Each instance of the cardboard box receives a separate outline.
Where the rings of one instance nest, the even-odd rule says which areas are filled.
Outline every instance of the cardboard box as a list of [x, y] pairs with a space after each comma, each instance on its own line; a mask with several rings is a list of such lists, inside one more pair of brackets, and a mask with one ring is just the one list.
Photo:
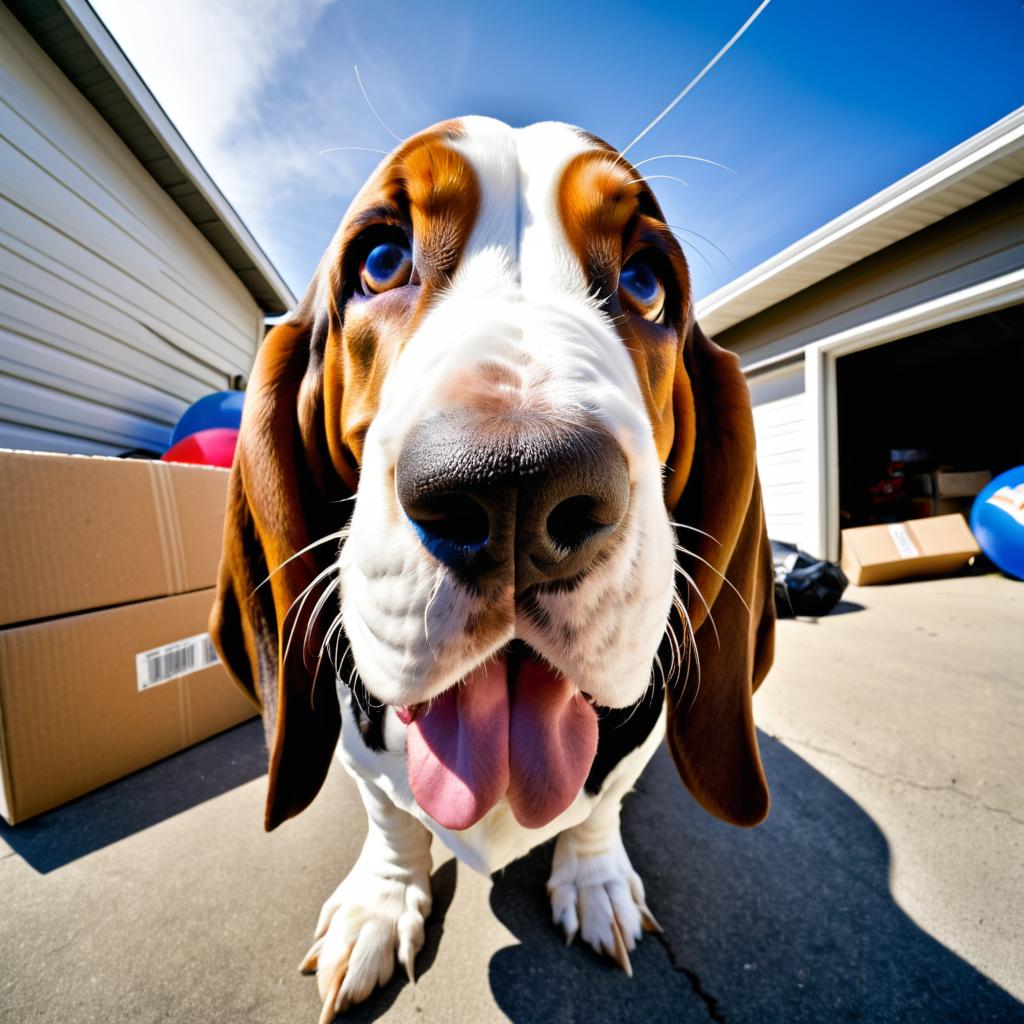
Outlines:
[[857, 585], [867, 585], [917, 577], [941, 575], [959, 570], [974, 556], [980, 554], [980, 550], [963, 516], [955, 514], [903, 522], [846, 529], [841, 532], [842, 544], [841, 566], [851, 582]]
[[933, 480], [933, 489], [931, 493], [937, 498], [968, 498], [976, 496], [992, 479], [991, 473], [987, 470], [980, 470], [965, 472], [956, 472], [940, 470], [932, 474]]
[[221, 548], [228, 470], [150, 461], [0, 450], [0, 492], [3, 496], [0, 561], [4, 568], [4, 585], [0, 589], [0, 625], [26, 621], [202, 589], [215, 585]]
[[256, 711], [217, 661], [205, 630], [215, 591], [208, 589], [193, 593], [151, 600], [0, 630], [0, 814], [12, 825], [169, 755], [253, 716]]
[[973, 498], [967, 497], [947, 498], [928, 497], [915, 497], [910, 499], [913, 518], [943, 516], [961, 512], [968, 516], [973, 502]]

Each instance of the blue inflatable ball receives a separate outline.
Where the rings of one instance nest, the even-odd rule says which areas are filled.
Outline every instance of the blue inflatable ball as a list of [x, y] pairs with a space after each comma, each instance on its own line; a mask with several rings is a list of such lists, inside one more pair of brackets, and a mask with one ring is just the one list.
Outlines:
[[970, 526], [979, 545], [987, 557], [1006, 574], [1024, 580], [1024, 466], [1019, 466], [997, 476], [978, 495], [972, 507]]
[[219, 428], [238, 429], [240, 425], [245, 392], [235, 391], [221, 391], [203, 397], [188, 407], [178, 420], [171, 437], [171, 447], [186, 437], [202, 430]]

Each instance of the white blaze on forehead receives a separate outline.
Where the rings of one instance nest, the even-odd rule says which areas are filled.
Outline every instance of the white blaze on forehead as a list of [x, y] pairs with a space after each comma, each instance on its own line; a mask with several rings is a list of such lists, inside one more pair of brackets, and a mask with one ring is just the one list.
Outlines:
[[518, 285], [518, 240], [520, 213], [520, 169], [513, 130], [499, 120], [471, 115], [460, 120], [466, 135], [451, 143], [465, 158], [475, 172], [479, 188], [479, 207], [474, 225], [461, 255], [454, 283], [458, 286], [468, 285], [478, 288]]
[[524, 292], [541, 294], [552, 289], [586, 299], [589, 291], [586, 274], [566, 235], [559, 205], [560, 187], [565, 170], [572, 159], [595, 147], [578, 129], [562, 123], [544, 122], [517, 130], [517, 134], [524, 187], [523, 196], [524, 212], [520, 257]]
[[473, 116], [462, 118], [465, 135], [453, 144], [476, 171], [480, 190], [480, 211], [459, 263], [454, 285], [487, 288], [516, 285], [526, 299], [556, 292], [586, 298], [588, 291], [586, 275], [566, 236], [559, 211], [559, 187], [566, 167], [574, 157], [594, 147], [577, 128], [557, 122], [544, 122], [516, 130], [495, 119]]

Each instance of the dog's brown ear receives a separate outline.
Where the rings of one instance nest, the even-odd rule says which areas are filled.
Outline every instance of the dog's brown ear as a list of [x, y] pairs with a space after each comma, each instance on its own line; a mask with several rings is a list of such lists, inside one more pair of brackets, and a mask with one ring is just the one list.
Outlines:
[[349, 505], [337, 502], [351, 493], [353, 470], [332, 463], [324, 432], [324, 386], [340, 395], [340, 380], [323, 380], [328, 331], [299, 310], [295, 321], [274, 327], [260, 347], [247, 391], [241, 428], [230, 480], [223, 551], [216, 597], [210, 620], [210, 634], [231, 675], [261, 709], [269, 752], [269, 786], [265, 822], [268, 830], [307, 807], [323, 784], [341, 727], [333, 673], [320, 653], [324, 638], [323, 622], [333, 615], [313, 614], [318, 601], [335, 584], [329, 567], [336, 558], [339, 540], [313, 543], [338, 532]]
[[676, 524], [678, 587], [689, 621], [689, 629], [676, 609], [671, 627], [682, 653], [668, 687], [668, 741], [680, 775], [694, 796], [711, 813], [733, 823], [750, 827], [762, 821], [768, 812], [769, 796], [756, 738], [751, 697], [773, 662], [775, 620], [772, 565], [755, 458], [755, 438], [749, 391], [737, 357], [711, 342], [692, 319], [681, 346], [674, 380], [673, 409], [676, 433], [666, 468], [666, 501]]

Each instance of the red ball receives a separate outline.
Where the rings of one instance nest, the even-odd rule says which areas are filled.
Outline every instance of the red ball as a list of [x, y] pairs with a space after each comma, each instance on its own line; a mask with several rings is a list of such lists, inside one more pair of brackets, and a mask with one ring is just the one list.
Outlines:
[[161, 456], [162, 461], [231, 468], [239, 432], [236, 428], [211, 428], [198, 431], [180, 440]]

